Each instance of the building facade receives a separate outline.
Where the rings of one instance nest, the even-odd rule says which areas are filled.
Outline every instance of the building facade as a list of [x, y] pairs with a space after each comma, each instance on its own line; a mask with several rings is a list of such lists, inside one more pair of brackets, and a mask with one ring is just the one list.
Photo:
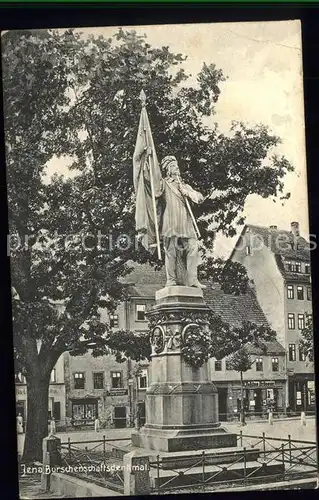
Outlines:
[[290, 231], [286, 230], [279, 230], [276, 225], [268, 228], [250, 225], [245, 226], [230, 257], [234, 262], [238, 262], [245, 266], [248, 275], [255, 290], [257, 299], [270, 325], [277, 333], [278, 341], [284, 346], [286, 353], [287, 389], [286, 407], [292, 411], [315, 411], [314, 364], [307, 359], [299, 346], [301, 335], [308, 315], [312, 315], [310, 260], [310, 249], [309, 244], [300, 234], [298, 222], [292, 222]]
[[[57, 362], [51, 374], [49, 389], [49, 401], [48, 422], [53, 416], [58, 425], [64, 425], [66, 416], [65, 412], [66, 408], [66, 391], [65, 386], [64, 363], [63, 356], [61, 356]], [[25, 377], [18, 373], [15, 377], [16, 405], [16, 413], [22, 415], [24, 424], [25, 424], [27, 415], [27, 386]]]
[[[277, 341], [266, 343], [266, 352], [251, 346], [247, 346], [252, 364], [251, 368], [243, 374], [244, 399], [243, 403], [247, 414], [252, 417], [259, 417], [264, 416], [269, 408], [278, 413], [285, 413], [286, 389], [287, 382], [286, 365], [286, 355], [284, 347]], [[257, 300], [254, 290], [249, 288], [246, 293], [238, 296], [223, 293], [219, 285], [214, 284], [214, 289], [208, 286], [204, 293], [206, 301], [213, 311], [222, 317], [224, 321], [235, 327], [240, 325], [242, 321], [249, 321], [257, 325], [268, 325], [267, 320]], [[218, 390], [219, 410], [219, 417], [222, 422], [234, 419], [239, 413], [241, 406], [241, 386], [240, 373], [230, 369], [228, 358], [221, 360], [210, 359], [209, 363], [211, 378]]]
[[[113, 355], [94, 357], [89, 352], [81, 356], [72, 356], [68, 353], [64, 353], [64, 361], [66, 392], [66, 415], [67, 425], [77, 426], [92, 425], [96, 417], [98, 416], [102, 426], [120, 428], [134, 425], [135, 418], [138, 412], [140, 424], [143, 425], [145, 421], [145, 395], [148, 384], [148, 361], [136, 363], [132, 360], [128, 360], [122, 363], [118, 363]], [[148, 329], [148, 323], [145, 313], [154, 304], [155, 298], [155, 291], [162, 287], [165, 279], [163, 272], [156, 272], [148, 266], [134, 265], [131, 272], [125, 281], [128, 299], [121, 303], [113, 313], [101, 308], [101, 318], [113, 331], [120, 330], [128, 330], [138, 332], [142, 332]]]
[[144, 368], [141, 362], [140, 370], [136, 370], [137, 364], [128, 360], [123, 363], [118, 363], [113, 355], [95, 357], [89, 352], [80, 356], [72, 356], [68, 353], [64, 354], [66, 397], [66, 425], [71, 425], [75, 427], [80, 427], [93, 424], [98, 416], [102, 427], [108, 427], [121, 428], [130, 426], [134, 424], [134, 418], [138, 408], [142, 422], [145, 415], [144, 399], [148, 383], [147, 372], [147, 363]]

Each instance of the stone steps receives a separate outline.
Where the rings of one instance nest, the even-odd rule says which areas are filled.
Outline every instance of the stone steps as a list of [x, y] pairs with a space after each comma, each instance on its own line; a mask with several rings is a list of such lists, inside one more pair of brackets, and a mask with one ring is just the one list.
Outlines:
[[245, 460], [245, 456], [247, 461], [257, 461], [260, 455], [260, 449], [256, 448], [245, 451], [245, 455], [244, 455], [244, 447], [233, 447], [227, 448], [209, 450], [205, 450], [204, 455], [200, 451], [192, 452], [177, 452], [169, 454], [161, 453], [160, 457], [161, 459], [162, 469], [165, 469], [176, 468], [174, 469], [192, 467], [196, 464], [201, 463], [203, 455], [205, 461], [205, 465], [216, 465], [236, 462], [241, 463]]
[[225, 464], [221, 467], [216, 465], [205, 465], [204, 472], [202, 466], [193, 467], [189, 470], [184, 471], [157, 469], [156, 465], [152, 465], [150, 472], [152, 488], [172, 488], [206, 483], [207, 485], [224, 481], [232, 481], [243, 480], [245, 476], [251, 479], [266, 479], [270, 476], [279, 476], [283, 474], [284, 470], [283, 464], [273, 461], [264, 464], [257, 461], [252, 461], [246, 464], [246, 468], [244, 468], [243, 463], [237, 463]]

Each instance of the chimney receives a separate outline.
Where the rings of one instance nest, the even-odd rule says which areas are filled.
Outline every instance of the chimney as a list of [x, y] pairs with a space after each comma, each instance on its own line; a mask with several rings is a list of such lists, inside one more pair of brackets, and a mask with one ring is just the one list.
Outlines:
[[291, 222], [291, 231], [292, 233], [295, 237], [299, 237], [300, 235], [299, 226], [299, 222], [298, 222], [294, 221], [296, 222]]
[[271, 225], [268, 227], [272, 230], [277, 230], [277, 225]]

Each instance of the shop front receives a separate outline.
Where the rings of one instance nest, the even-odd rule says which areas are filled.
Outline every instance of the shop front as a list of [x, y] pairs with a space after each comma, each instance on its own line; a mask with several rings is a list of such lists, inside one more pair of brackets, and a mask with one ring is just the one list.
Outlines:
[[[285, 413], [285, 380], [251, 380], [243, 382], [243, 404], [247, 417], [260, 418], [265, 417], [270, 410], [277, 413]], [[240, 414], [242, 403], [241, 399], [242, 395], [241, 387], [239, 381], [234, 381], [227, 384], [217, 384], [219, 400], [219, 417], [220, 421], [224, 421], [231, 420]]]
[[79, 399], [72, 399], [71, 402], [72, 415], [71, 420], [72, 425], [76, 427], [84, 425], [94, 425], [94, 422], [98, 415], [98, 398], [83, 398]]
[[303, 411], [310, 412], [315, 412], [316, 408], [315, 387], [314, 374], [309, 373], [305, 374], [296, 374], [289, 376], [288, 380], [289, 404], [289, 410], [293, 412], [299, 412]]

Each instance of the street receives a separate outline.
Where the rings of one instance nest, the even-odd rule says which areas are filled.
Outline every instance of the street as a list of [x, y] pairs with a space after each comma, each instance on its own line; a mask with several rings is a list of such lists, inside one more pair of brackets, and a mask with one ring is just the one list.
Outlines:
[[[239, 433], [242, 429], [243, 434], [248, 434], [256, 436], [261, 436], [264, 431], [265, 435], [270, 437], [287, 438], [289, 433], [292, 439], [316, 441], [316, 421], [314, 417], [307, 417], [306, 426], [301, 425], [300, 419], [287, 419], [278, 421], [274, 420], [274, 425], [269, 425], [267, 421], [258, 422], [248, 421], [246, 426], [242, 426], [238, 423], [222, 423], [222, 426], [231, 432]], [[86, 441], [103, 439], [103, 434], [107, 439], [111, 439], [115, 441], [120, 438], [125, 438], [130, 439], [132, 428], [124, 428], [122, 429], [105, 429], [97, 433], [93, 430], [83, 431], [72, 431], [57, 433], [62, 442], [66, 442], [70, 436], [71, 442], [78, 441]], [[18, 454], [22, 455], [24, 440], [24, 434], [18, 436]]]

